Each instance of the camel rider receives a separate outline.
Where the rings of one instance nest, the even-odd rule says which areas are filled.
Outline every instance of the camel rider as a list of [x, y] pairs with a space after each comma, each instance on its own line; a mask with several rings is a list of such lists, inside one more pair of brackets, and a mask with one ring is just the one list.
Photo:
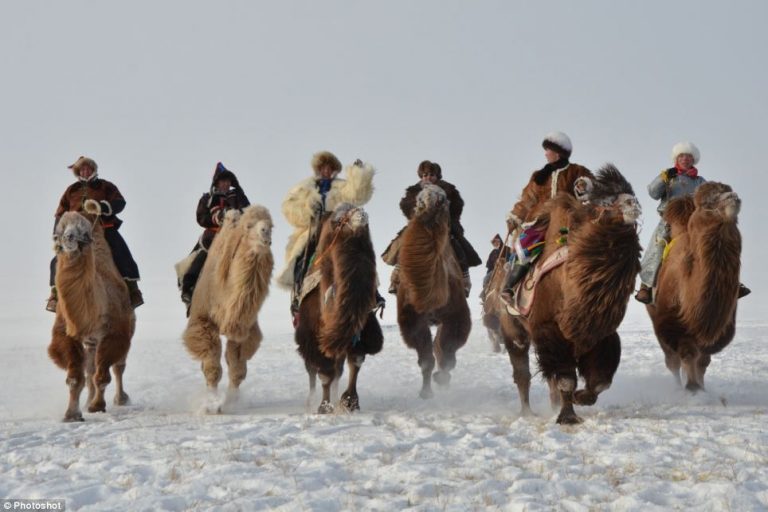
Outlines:
[[213, 174], [210, 190], [202, 195], [198, 203], [196, 214], [198, 224], [205, 229], [191, 253], [195, 255], [181, 279], [181, 298], [188, 308], [191, 303], [193, 292], [201, 271], [206, 260], [208, 251], [214, 238], [218, 232], [223, 221], [225, 212], [231, 209], [241, 210], [250, 205], [249, 201], [241, 187], [235, 174], [226, 168], [222, 163], [218, 162]]
[[[102, 225], [105, 239], [109, 246], [116, 266], [128, 287], [132, 307], [136, 308], [144, 303], [142, 295], [137, 283], [140, 278], [138, 268], [125, 241], [118, 231], [122, 222], [116, 215], [125, 208], [126, 202], [118, 189], [113, 183], [98, 177], [98, 165], [93, 159], [81, 156], [76, 162], [68, 167], [78, 180], [66, 189], [60, 200], [55, 216], [54, 228], [64, 213], [70, 211], [82, 211], [83, 205], [88, 198], [98, 202], [100, 209], [99, 219]], [[51, 261], [50, 274], [51, 293], [46, 306], [47, 311], [56, 312], [57, 296], [55, 285], [56, 257]]]
[[[462, 271], [465, 294], [468, 298], [471, 287], [469, 268], [480, 265], [482, 261], [476, 251], [464, 236], [464, 229], [460, 221], [464, 203], [458, 190], [453, 184], [443, 180], [442, 171], [439, 164], [425, 160], [420, 163], [417, 169], [417, 174], [420, 181], [406, 189], [405, 194], [400, 203], [401, 210], [408, 220], [412, 218], [417, 196], [425, 185], [430, 184], [438, 186], [445, 191], [449, 204], [451, 243]], [[389, 293], [396, 294], [399, 281], [399, 268], [397, 261], [402, 234], [406, 228], [402, 228], [381, 256], [387, 264], [395, 265], [391, 278]]]
[[[672, 157], [673, 167], [663, 170], [648, 186], [649, 195], [656, 200], [660, 200], [657, 210], [662, 217], [667, 205], [673, 198], [693, 195], [697, 188], [707, 180], [698, 174], [698, 169], [694, 166], [700, 161], [700, 150], [691, 142], [680, 142], [672, 148]], [[649, 305], [652, 301], [652, 289], [655, 284], [665, 248], [668, 242], [668, 225], [662, 218], [653, 233], [648, 247], [643, 256], [640, 275], [641, 281], [641, 286], [634, 298], [642, 303]], [[748, 288], [740, 283], [739, 298], [751, 293]]]
[[515, 250], [511, 252], [516, 256], [513, 264], [507, 273], [501, 297], [508, 305], [512, 303], [514, 286], [525, 276], [532, 262], [543, 249], [544, 233], [533, 226], [544, 204], [562, 191], [580, 198], [588, 191], [583, 189], [583, 181], [576, 182], [579, 178], [586, 177], [591, 178], [592, 174], [587, 168], [569, 161], [572, 151], [571, 139], [563, 132], [551, 132], [545, 136], [542, 145], [547, 163], [542, 169], [534, 171], [519, 200], [507, 215], [507, 226], [510, 233], [519, 230], [518, 239], [514, 242]]
[[[282, 212], [286, 219], [294, 228], [286, 248], [285, 265], [277, 277], [278, 285], [292, 291], [291, 311], [296, 323], [298, 312], [298, 301], [304, 277], [310, 265], [318, 240], [319, 223], [324, 212], [334, 210], [340, 203], [349, 203], [356, 207], [363, 206], [372, 198], [374, 168], [358, 159], [346, 168], [346, 179], [337, 177], [343, 166], [335, 155], [327, 151], [322, 151], [313, 155], [311, 162], [313, 175], [301, 181], [290, 189], [282, 204]], [[377, 292], [377, 306], [383, 306], [383, 300]]]

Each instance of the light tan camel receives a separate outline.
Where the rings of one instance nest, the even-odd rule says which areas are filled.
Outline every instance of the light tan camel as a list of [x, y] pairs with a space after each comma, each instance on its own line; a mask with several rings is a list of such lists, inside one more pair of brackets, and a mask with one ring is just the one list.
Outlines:
[[[253, 205], [246, 208], [242, 214], [235, 210], [227, 212], [222, 228], [212, 243], [192, 299], [187, 327], [183, 335], [184, 342], [192, 358], [202, 361], [202, 369], [210, 394], [207, 412], [222, 412], [222, 407], [235, 401], [237, 397], [239, 386], [244, 379], [247, 371], [246, 363], [256, 352], [262, 339], [262, 333], [257, 322], [257, 315], [267, 295], [274, 264], [270, 247], [271, 243], [272, 221], [268, 210], [261, 206]], [[217, 387], [222, 375], [221, 357], [222, 353], [221, 334], [227, 338], [226, 359], [229, 370], [229, 386], [223, 403], [218, 403]]]

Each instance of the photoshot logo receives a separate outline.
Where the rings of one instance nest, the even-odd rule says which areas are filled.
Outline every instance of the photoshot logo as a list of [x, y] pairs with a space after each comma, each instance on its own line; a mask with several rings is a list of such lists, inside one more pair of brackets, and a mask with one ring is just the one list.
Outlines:
[[65, 511], [65, 499], [0, 499], [0, 512], [9, 511]]

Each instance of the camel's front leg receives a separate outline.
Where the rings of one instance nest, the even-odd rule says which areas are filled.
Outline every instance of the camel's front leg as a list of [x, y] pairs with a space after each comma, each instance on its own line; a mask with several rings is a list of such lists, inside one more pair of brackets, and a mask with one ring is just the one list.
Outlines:
[[81, 365], [71, 365], [68, 369], [66, 383], [69, 389], [69, 403], [63, 419], [64, 422], [84, 421], [79, 403], [81, 393], [85, 384], [85, 376]]
[[557, 419], [557, 424], [578, 424], [584, 420], [576, 414], [573, 406], [574, 402], [573, 396], [576, 385], [576, 376], [575, 375], [558, 376], [557, 383], [562, 403], [560, 412]]
[[92, 403], [95, 398], [96, 392], [96, 387], [94, 382], [96, 350], [96, 341], [92, 339], [86, 339], [83, 344], [85, 351], [85, 375], [88, 392], [86, 402], [88, 404]]
[[91, 379], [95, 388], [95, 394], [88, 405], [88, 412], [106, 412], [105, 392], [107, 385], [111, 382], [110, 367], [110, 361], [104, 356], [101, 344], [97, 347], [95, 361], [95, 372], [92, 379]]
[[115, 379], [116, 389], [114, 400], [114, 405], [121, 406], [128, 405], [130, 401], [129, 395], [124, 391], [123, 382], [123, 376], [126, 366], [126, 360], [124, 359], [112, 366], [112, 371]]
[[365, 359], [365, 355], [350, 355], [347, 360], [348, 370], [349, 368], [348, 386], [344, 393], [342, 394], [340, 403], [343, 408], [350, 412], [360, 409], [359, 402], [359, 398], [356, 387], [358, 376], [362, 365]]
[[521, 416], [528, 416], [533, 414], [530, 405], [530, 400], [529, 395], [530, 391], [531, 375], [529, 363], [529, 345], [525, 343], [510, 342], [505, 344], [512, 367], [513, 371], [513, 380], [518, 389], [519, 398], [521, 403]]
[[[433, 398], [434, 394], [431, 387], [431, 381], [432, 375], [435, 365], [435, 358], [433, 353], [432, 338], [426, 318], [418, 314], [409, 304], [398, 311], [398, 323], [400, 327], [401, 335], [407, 346], [416, 350], [418, 355], [418, 364], [422, 373], [422, 386], [419, 396], [423, 399]], [[398, 292], [398, 304], [402, 300], [400, 295], [404, 293], [401, 288]]]

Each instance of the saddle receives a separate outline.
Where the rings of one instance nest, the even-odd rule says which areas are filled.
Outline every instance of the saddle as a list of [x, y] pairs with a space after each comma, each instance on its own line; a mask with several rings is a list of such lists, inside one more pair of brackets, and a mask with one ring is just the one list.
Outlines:
[[521, 316], [527, 319], [534, 301], [536, 289], [538, 283], [544, 275], [563, 264], [568, 259], [568, 246], [562, 246], [543, 261], [540, 260], [515, 287], [514, 300], [512, 305], [506, 305], [507, 312], [513, 316]]

